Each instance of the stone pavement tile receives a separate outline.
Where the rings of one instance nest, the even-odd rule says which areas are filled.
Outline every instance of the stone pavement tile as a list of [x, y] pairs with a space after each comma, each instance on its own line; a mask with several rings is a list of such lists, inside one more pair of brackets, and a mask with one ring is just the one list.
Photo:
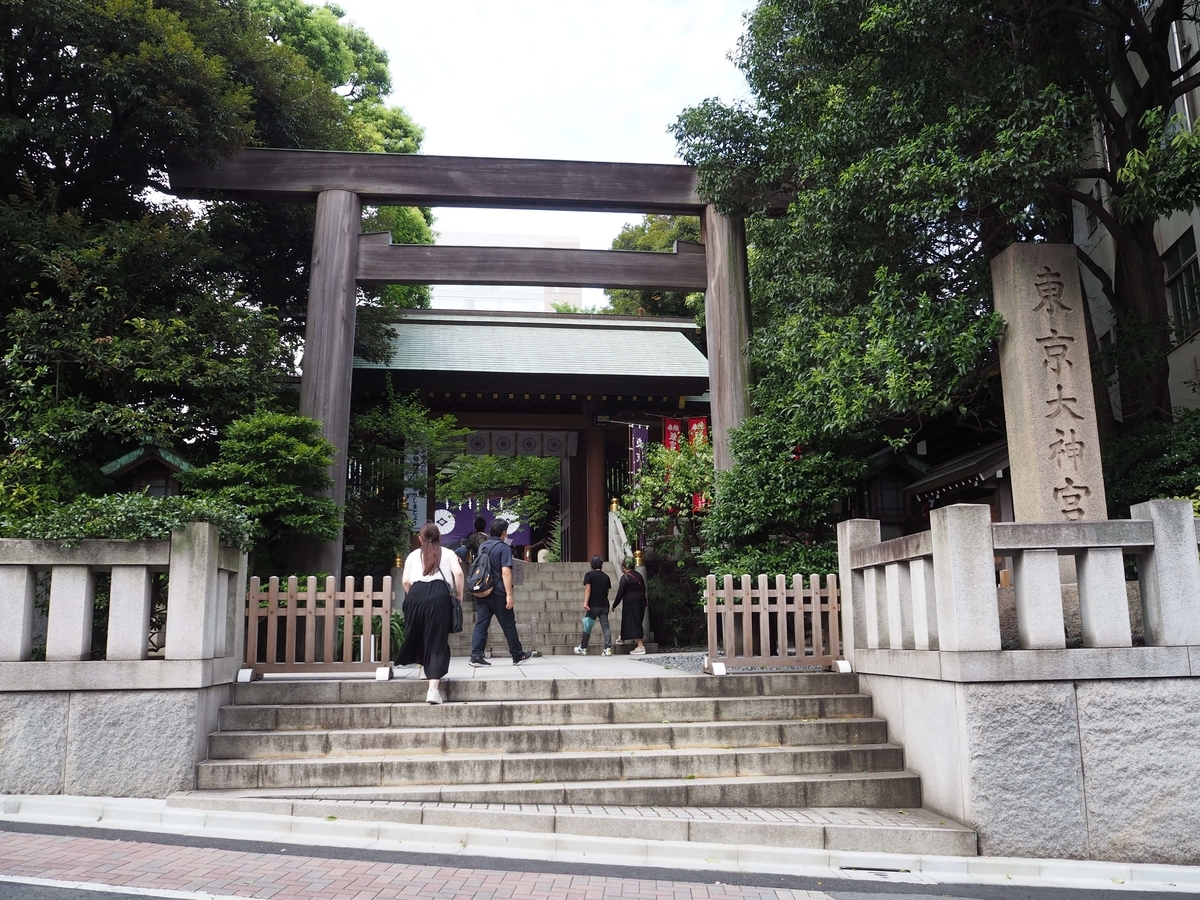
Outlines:
[[139, 841], [116, 841], [66, 836], [0, 832], [0, 874], [135, 888], [220, 893], [224, 895], [279, 900], [397, 900], [401, 898], [473, 900], [510, 900], [514, 898], [600, 900], [717, 900], [791, 900], [807, 896], [804, 892], [769, 890], [735, 886], [529, 872], [502, 872], [493, 870], [323, 858], [165, 845]]

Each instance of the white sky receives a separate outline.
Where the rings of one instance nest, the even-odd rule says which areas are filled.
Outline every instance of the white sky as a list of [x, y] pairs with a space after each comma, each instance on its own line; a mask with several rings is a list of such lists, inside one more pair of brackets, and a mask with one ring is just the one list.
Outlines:
[[[682, 109], [714, 95], [727, 102], [747, 95], [745, 80], [727, 57], [742, 33], [742, 14], [754, 0], [418, 0], [336, 0], [349, 17], [389, 53], [393, 83], [392, 104], [403, 106], [425, 131], [424, 154], [540, 158], [656, 163], [677, 162], [675, 141], [666, 131]], [[605, 249], [631, 215], [557, 212], [438, 209], [435, 231], [576, 236], [584, 248]]]

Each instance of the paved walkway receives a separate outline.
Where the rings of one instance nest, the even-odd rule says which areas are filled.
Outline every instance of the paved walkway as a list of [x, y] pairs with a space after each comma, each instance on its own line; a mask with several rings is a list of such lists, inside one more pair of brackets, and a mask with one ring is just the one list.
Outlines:
[[553, 898], [557, 900], [604, 900], [623, 897], [632, 900], [794, 900], [828, 900], [817, 892], [672, 881], [503, 871], [279, 854], [65, 836], [0, 832], [0, 880], [28, 878], [33, 883], [57, 882], [82, 886], [97, 885], [162, 892], [175, 891], [230, 897], [270, 898], [278, 900], [382, 900], [389, 898], [454, 898], [458, 900], [500, 900], [506, 898]]
[[[481, 679], [539, 679], [616, 678], [645, 678], [686, 676], [695, 677], [697, 673], [648, 663], [627, 655], [604, 657], [594, 647], [588, 656], [564, 655], [537, 657], [515, 666], [509, 657], [502, 654], [492, 657], [490, 666], [471, 667], [466, 657], [452, 657], [447, 680]], [[419, 666], [393, 668], [396, 679], [420, 679]], [[368, 672], [364, 677], [374, 677]]]

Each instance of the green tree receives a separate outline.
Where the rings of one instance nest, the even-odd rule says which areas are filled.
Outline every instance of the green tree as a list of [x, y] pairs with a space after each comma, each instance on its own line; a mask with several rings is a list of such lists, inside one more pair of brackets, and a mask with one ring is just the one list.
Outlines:
[[[606, 289], [610, 305], [605, 312], [621, 315], [641, 315], [688, 318], [694, 319], [700, 331], [690, 337], [701, 349], [705, 349], [704, 326], [704, 293], [656, 289], [652, 290]], [[701, 243], [700, 223], [697, 217], [652, 214], [644, 216], [641, 222], [625, 225], [612, 242], [612, 249], [657, 252], [672, 252], [677, 241]]]
[[836, 536], [832, 528], [840, 507], [866, 466], [842, 447], [800, 442], [800, 432], [781, 418], [761, 415], [748, 418], [730, 437], [735, 466], [717, 477], [717, 501], [703, 522], [703, 561], [708, 572], [716, 574], [805, 574], [837, 571]]
[[218, 458], [208, 465], [179, 473], [179, 480], [188, 493], [200, 499], [226, 501], [244, 509], [251, 522], [251, 538], [255, 551], [254, 566], [269, 574], [278, 574], [293, 533], [330, 541], [338, 536], [342, 523], [341, 511], [332, 499], [318, 495], [332, 484], [327, 471], [334, 458], [334, 447], [322, 437], [320, 423], [309, 418], [273, 412], [258, 412], [229, 424], [220, 440]]
[[411, 516], [405, 504], [406, 491], [427, 496], [431, 474], [448, 466], [461, 450], [463, 436], [468, 430], [459, 428], [453, 416], [434, 417], [416, 394], [397, 395], [388, 381], [383, 402], [372, 409], [358, 413], [351, 421], [351, 455], [360, 471], [347, 491], [346, 528], [347, 560], [359, 571], [368, 571], [384, 562], [390, 563], [396, 553], [407, 549], [413, 529]]
[[550, 494], [560, 482], [560, 463], [558, 458], [479, 456], [461, 454], [454, 459], [438, 474], [437, 497], [451, 505], [460, 505], [469, 501], [501, 496], [511, 498], [508, 507], [518, 520], [534, 531], [545, 523], [550, 510]]
[[641, 468], [631, 480], [629, 493], [622, 498], [620, 515], [631, 539], [641, 539], [657, 555], [674, 562], [681, 568], [692, 569], [701, 550], [700, 527], [704, 513], [694, 511], [693, 497], [700, 495], [711, 501], [713, 490], [713, 457], [711, 444], [707, 441], [685, 442], [676, 451], [661, 444], [649, 445]]
[[[1166, 352], [1170, 348], [1163, 273], [1153, 235], [1155, 219], [1200, 201], [1200, 143], [1172, 117], [1174, 103], [1200, 82], [1195, 51], [1178, 66], [1172, 62], [1173, 22], [1194, 15], [1193, 4], [1177, 0], [1154, 4], [1081, 0], [1045, 5], [1003, 0], [976, 3], [762, 0], [749, 16], [738, 56], [754, 97], [751, 104], [724, 106], [712, 100], [684, 112], [674, 128], [685, 158], [700, 167], [701, 193], [727, 212], [774, 210], [782, 218], [753, 223], [755, 315], [772, 326], [756, 338], [755, 363], [772, 371], [768, 380], [799, 398], [797, 409], [816, 408], [827, 385], [846, 385], [825, 417], [833, 431], [889, 414], [938, 412], [972, 403], [991, 364], [996, 328], [991, 315], [988, 261], [1014, 240], [1071, 240], [1070, 203], [1080, 203], [1105, 224], [1117, 247], [1117, 276], [1106, 286], [1118, 323], [1126, 417], [1164, 415], [1169, 406]], [[887, 365], [864, 372], [855, 360], [865, 333], [870, 341], [885, 333], [897, 346]], [[922, 307], [943, 311], [943, 333], [956, 336], [951, 351], [922, 337]], [[1094, 152], [1093, 127], [1102, 134], [1105, 153]], [[1085, 188], [1097, 179], [1105, 187], [1100, 200]]]
[[[57, 0], [41, 4], [12, 0], [0, 5], [0, 400], [0, 512], [23, 515], [107, 487], [96, 466], [143, 442], [162, 444], [203, 465], [216, 453], [215, 439], [231, 421], [252, 411], [274, 394], [281, 377], [293, 374], [303, 328], [312, 209], [212, 203], [202, 216], [153, 192], [176, 162], [213, 162], [248, 145], [416, 152], [422, 133], [402, 111], [383, 104], [389, 88], [386, 57], [361, 30], [341, 22], [337, 9], [263, 4], [252, 0]], [[421, 287], [364, 297], [367, 353], [383, 354], [387, 331], [373, 322], [383, 308], [426, 303]], [[429, 241], [429, 211], [383, 208], [368, 211], [367, 225], [391, 230], [400, 241]]]

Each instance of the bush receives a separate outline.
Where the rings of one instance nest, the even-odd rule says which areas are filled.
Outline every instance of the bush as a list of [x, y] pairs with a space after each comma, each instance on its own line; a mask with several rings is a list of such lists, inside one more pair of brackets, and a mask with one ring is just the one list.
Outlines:
[[95, 497], [83, 497], [46, 513], [19, 520], [0, 522], [0, 532], [4, 537], [59, 540], [70, 547], [86, 539], [158, 540], [169, 538], [173, 530], [180, 529], [192, 522], [207, 522], [217, 526], [222, 543], [240, 549], [246, 549], [250, 544], [251, 523], [241, 508], [225, 500], [214, 498], [202, 499], [178, 496], [153, 497], [139, 492]]
[[1130, 505], [1152, 499], [1182, 497], [1195, 499], [1200, 491], [1200, 409], [1181, 412], [1174, 423], [1146, 422], [1131, 432], [1111, 438], [1105, 444], [1103, 458], [1109, 516], [1128, 517]]

